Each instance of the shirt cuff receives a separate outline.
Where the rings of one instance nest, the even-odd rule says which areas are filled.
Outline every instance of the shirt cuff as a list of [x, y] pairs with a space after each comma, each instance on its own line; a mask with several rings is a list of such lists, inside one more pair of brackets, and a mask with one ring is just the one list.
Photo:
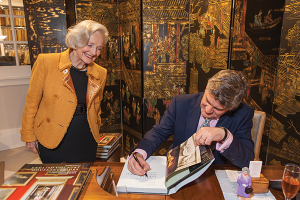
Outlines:
[[133, 153], [140, 153], [143, 157], [145, 161], [147, 157], [147, 152], [142, 149], [135, 149], [131, 155], [127, 158], [128, 160], [132, 158], [133, 157]]
[[216, 150], [221, 152], [222, 153], [230, 146], [233, 140], [233, 136], [229, 130], [228, 131], [228, 135], [229, 135], [228, 139], [227, 139], [223, 142], [217, 142], [216, 145]]

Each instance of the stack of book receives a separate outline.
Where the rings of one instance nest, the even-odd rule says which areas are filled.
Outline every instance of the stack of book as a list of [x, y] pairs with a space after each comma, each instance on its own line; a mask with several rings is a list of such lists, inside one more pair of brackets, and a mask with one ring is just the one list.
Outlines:
[[114, 151], [121, 145], [121, 141], [122, 135], [121, 133], [103, 133], [101, 137], [100, 142], [98, 145], [97, 149], [97, 153], [96, 157], [98, 158], [105, 159], [109, 158]]

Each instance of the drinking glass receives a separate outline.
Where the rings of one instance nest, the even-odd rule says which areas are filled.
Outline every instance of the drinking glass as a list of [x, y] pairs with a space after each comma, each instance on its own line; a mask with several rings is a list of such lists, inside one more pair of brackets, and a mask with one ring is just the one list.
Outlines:
[[282, 181], [282, 189], [286, 200], [289, 200], [293, 198], [297, 193], [299, 189], [300, 173], [300, 169], [298, 165], [289, 163], [285, 165]]

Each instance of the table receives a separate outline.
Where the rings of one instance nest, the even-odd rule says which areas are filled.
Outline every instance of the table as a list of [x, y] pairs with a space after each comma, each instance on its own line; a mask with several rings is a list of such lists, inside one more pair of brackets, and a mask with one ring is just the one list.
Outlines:
[[[213, 165], [201, 176], [197, 179], [181, 188], [177, 193], [171, 195], [139, 194], [119, 194], [119, 198], [110, 194], [105, 191], [97, 184], [96, 178], [97, 170], [100, 174], [106, 165], [110, 166], [111, 170], [114, 174], [113, 178], [116, 184], [117, 184], [119, 178], [123, 168], [124, 163], [114, 162], [95, 162], [92, 167], [92, 172], [79, 198], [81, 200], [85, 199], [89, 200], [100, 199], [106, 200], [123, 199], [164, 199], [168, 200], [175, 199], [195, 199], [201, 197], [201, 199], [214, 200], [220, 200], [224, 199], [220, 186], [214, 171], [215, 169], [219, 169], [223, 170], [227, 169], [231, 169], [242, 170], [231, 165]], [[275, 179], [281, 179], [283, 174], [284, 166], [268, 166], [264, 165], [262, 168], [262, 173], [268, 180]], [[281, 191], [270, 189], [273, 194], [277, 200], [280, 200], [284, 199], [283, 193]]]

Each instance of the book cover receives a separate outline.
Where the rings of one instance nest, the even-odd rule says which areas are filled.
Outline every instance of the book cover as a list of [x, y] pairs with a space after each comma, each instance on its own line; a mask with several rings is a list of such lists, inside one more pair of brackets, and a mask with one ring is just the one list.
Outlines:
[[148, 177], [135, 175], [130, 172], [127, 167], [128, 165], [128, 160], [126, 160], [125, 164], [120, 177], [119, 181], [117, 185], [117, 191], [121, 193], [151, 193], [172, 194], [176, 192], [183, 186], [192, 181], [196, 179], [203, 174], [214, 161], [214, 157], [209, 147], [207, 146], [194, 147], [194, 134], [186, 141], [180, 145], [170, 150], [167, 154], [167, 156], [150, 156], [146, 161], [151, 166], [151, 170], [147, 172]]
[[0, 188], [0, 199], [3, 200], [40, 200], [44, 199], [55, 200], [75, 200], [79, 195], [82, 188], [86, 181], [89, 176], [91, 163], [75, 163], [69, 164], [26, 164], [8, 179]]
[[100, 138], [100, 141], [98, 145], [98, 149], [101, 148], [110, 148], [121, 139], [122, 135], [121, 133], [103, 133]]

